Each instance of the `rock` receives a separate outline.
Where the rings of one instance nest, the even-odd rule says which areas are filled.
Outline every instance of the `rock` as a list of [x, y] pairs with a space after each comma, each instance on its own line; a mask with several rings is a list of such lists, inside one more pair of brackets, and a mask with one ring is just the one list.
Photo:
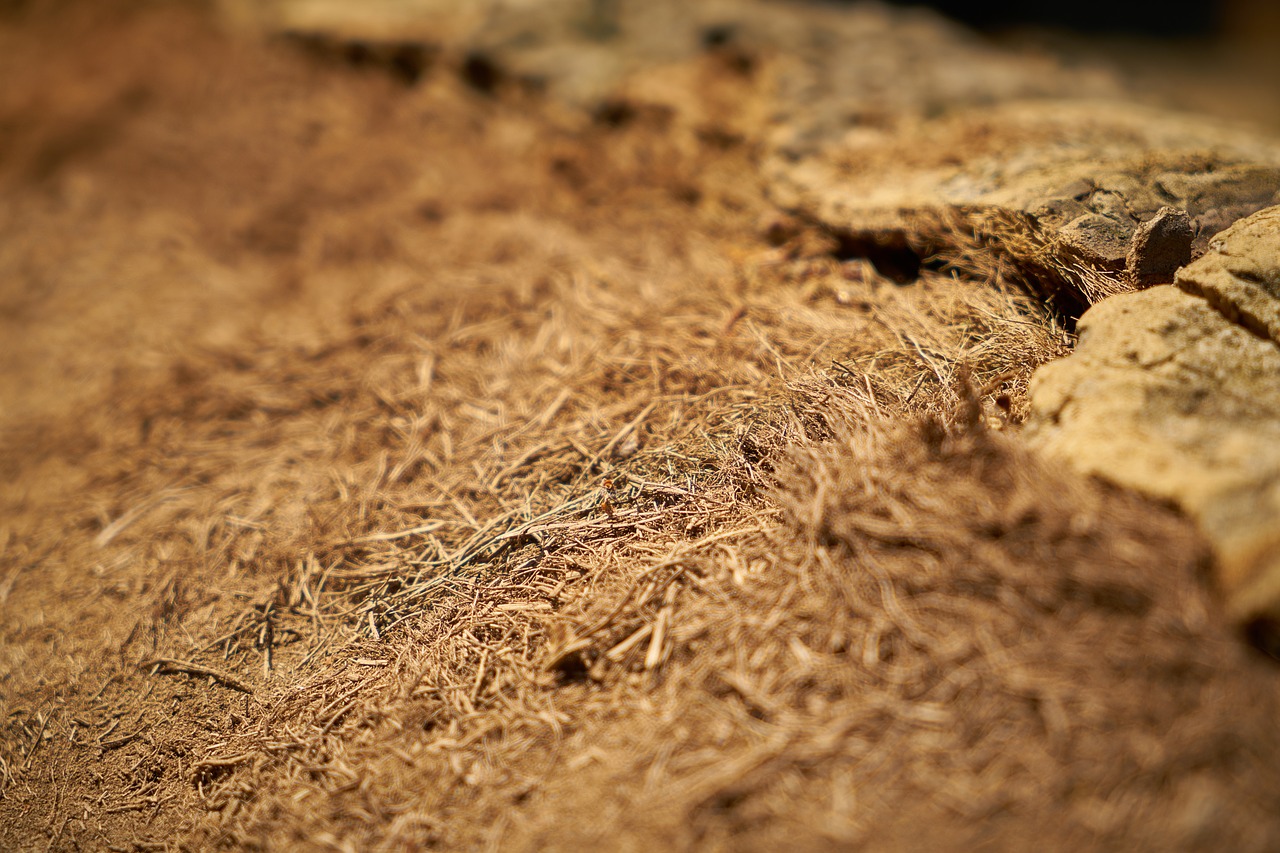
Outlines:
[[1195, 229], [1187, 212], [1176, 208], [1163, 207], [1149, 220], [1141, 224], [1135, 229], [1126, 258], [1126, 268], [1129, 281], [1137, 287], [1143, 288], [1156, 284], [1166, 284], [1172, 281], [1177, 271], [1191, 261]]
[[1114, 100], [1091, 100], [1075, 97], [1002, 99], [993, 93], [991, 103], [959, 104], [936, 118], [900, 113], [873, 134], [847, 132], [811, 146], [805, 154], [775, 150], [763, 167], [772, 197], [784, 207], [852, 236], [901, 234], [924, 256], [931, 256], [979, 278], [990, 273], [993, 256], [1011, 263], [1025, 283], [1045, 297], [1083, 305], [1132, 288], [1139, 281], [1172, 280], [1171, 259], [1137, 258], [1155, 268], [1127, 272], [1128, 254], [1136, 239], [1165, 245], [1169, 253], [1186, 241], [1182, 233], [1137, 235], [1140, 227], [1169, 205], [1183, 211], [1200, 226], [1193, 247], [1203, 252], [1210, 238], [1237, 218], [1280, 202], [1280, 146], [1185, 117]]
[[1270, 208], [1241, 222], [1218, 237], [1209, 253], [1177, 273], [1177, 284], [1114, 296], [1092, 307], [1079, 319], [1079, 341], [1073, 355], [1040, 368], [1033, 377], [1027, 435], [1035, 445], [1079, 470], [1175, 503], [1196, 520], [1214, 548], [1218, 580], [1231, 616], [1242, 624], [1267, 628], [1259, 635], [1280, 651], [1280, 345], [1280, 208]]
[[[1237, 219], [1280, 202], [1280, 145], [1258, 133], [1140, 104], [1142, 96], [1126, 90], [1116, 74], [1062, 65], [1047, 57], [995, 50], [962, 31], [926, 16], [892, 15], [881, 9], [878, 23], [871, 10], [829, 31], [826, 51], [800, 52], [794, 63], [780, 65], [774, 90], [776, 126], [765, 147], [762, 168], [771, 197], [782, 207], [819, 221], [851, 242], [906, 240], [917, 253], [979, 278], [1011, 270], [1030, 288], [1072, 310], [1142, 283], [1168, 283], [1183, 252], [1186, 231], [1137, 233], [1167, 205], [1185, 212], [1194, 223], [1193, 251], [1202, 252], [1210, 238]], [[1129, 271], [1127, 260], [1135, 239], [1145, 244], [1156, 242], [1135, 257], [1142, 269]]]
[[1186, 292], [1201, 297], [1230, 320], [1256, 334], [1280, 345], [1280, 207], [1273, 207], [1243, 220], [1224, 231], [1211, 242], [1208, 252], [1193, 266], [1183, 270], [1176, 278], [1176, 285]]

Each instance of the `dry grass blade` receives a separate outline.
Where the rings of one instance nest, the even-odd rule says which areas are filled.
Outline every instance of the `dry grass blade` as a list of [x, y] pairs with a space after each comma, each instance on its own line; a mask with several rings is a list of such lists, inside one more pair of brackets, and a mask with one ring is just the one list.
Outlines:
[[142, 668], [150, 670], [154, 673], [167, 674], [179, 673], [209, 678], [234, 689], [252, 695], [255, 689], [242, 680], [230, 674], [197, 663], [169, 658], [158, 658], [144, 663]]

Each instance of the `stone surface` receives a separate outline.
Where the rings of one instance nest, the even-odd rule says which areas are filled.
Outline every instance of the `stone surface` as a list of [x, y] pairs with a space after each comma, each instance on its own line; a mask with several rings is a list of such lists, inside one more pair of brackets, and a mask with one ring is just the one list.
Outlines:
[[1127, 273], [1131, 282], [1138, 287], [1170, 283], [1179, 269], [1191, 261], [1195, 229], [1190, 217], [1184, 210], [1165, 206], [1151, 219], [1139, 225], [1132, 237], [1126, 260]]
[[1091, 308], [1080, 320], [1078, 344], [1074, 355], [1042, 367], [1033, 378], [1028, 435], [1035, 444], [1079, 470], [1175, 503], [1195, 518], [1215, 549], [1218, 575], [1231, 615], [1243, 623], [1280, 625], [1280, 346], [1270, 337], [1280, 304], [1280, 209], [1270, 208], [1224, 232], [1207, 255], [1179, 272], [1177, 285], [1118, 295]]
[[879, 10], [833, 28], [819, 50], [800, 51], [790, 64], [779, 63], [774, 90], [776, 124], [767, 141], [762, 169], [771, 196], [780, 206], [821, 222], [856, 243], [910, 244], [917, 253], [978, 276], [994, 273], [993, 256], [1044, 297], [1059, 299], [1070, 309], [1131, 288], [1139, 281], [1169, 283], [1173, 270], [1128, 269], [1129, 251], [1140, 227], [1168, 206], [1187, 212], [1195, 227], [1194, 250], [1202, 253], [1211, 237], [1239, 218], [1280, 202], [1280, 146], [1254, 131], [1142, 105], [1141, 98], [1104, 69], [1065, 65], [1047, 57], [997, 49], [940, 20]]
[[1188, 293], [1202, 297], [1229, 319], [1258, 335], [1280, 344], [1280, 207], [1273, 207], [1241, 221], [1224, 231], [1210, 243], [1209, 251], [1193, 266], [1185, 269], [1177, 276], [1176, 285]]
[[981, 275], [985, 270], [979, 259], [996, 253], [1013, 262], [1027, 283], [1047, 297], [1073, 293], [1085, 305], [1130, 288], [1145, 272], [1127, 270], [1128, 253], [1139, 227], [1168, 206], [1187, 212], [1197, 225], [1196, 251], [1204, 251], [1210, 238], [1236, 219], [1280, 201], [1280, 148], [1242, 131], [1110, 99], [1020, 97], [1005, 99], [993, 91], [987, 103], [959, 104], [935, 117], [899, 112], [873, 132], [847, 132], [799, 155], [780, 148], [766, 164], [766, 174], [777, 203], [843, 232], [863, 237], [905, 235], [920, 251]]

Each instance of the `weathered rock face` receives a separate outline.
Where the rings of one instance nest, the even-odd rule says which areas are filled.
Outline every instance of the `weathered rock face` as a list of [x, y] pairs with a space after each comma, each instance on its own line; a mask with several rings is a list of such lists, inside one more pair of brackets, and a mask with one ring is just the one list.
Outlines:
[[1179, 272], [1176, 284], [1113, 297], [1091, 308], [1079, 321], [1080, 338], [1074, 355], [1041, 368], [1034, 377], [1028, 433], [1034, 443], [1079, 470], [1175, 503], [1196, 519], [1215, 548], [1219, 578], [1231, 615], [1244, 623], [1280, 625], [1280, 334], [1280, 208], [1270, 208], [1221, 233], [1205, 256]]
[[[773, 201], [843, 234], [855, 245], [903, 246], [979, 277], [1002, 269], [1069, 310], [1141, 284], [1170, 283], [1184, 241], [1199, 255], [1213, 235], [1238, 219], [1280, 201], [1280, 146], [1250, 131], [1141, 105], [1115, 74], [1070, 66], [1049, 57], [997, 50], [963, 30], [926, 15], [896, 14], [874, 8], [844, 17], [806, 42], [793, 40], [785, 46], [786, 58], [773, 65], [773, 124], [763, 149], [762, 172]], [[1186, 213], [1193, 230], [1188, 241], [1164, 228], [1142, 228], [1167, 207]]]
[[[1165, 207], [1183, 211], [1195, 222], [1194, 250], [1203, 252], [1210, 238], [1237, 219], [1280, 201], [1280, 149], [1242, 131], [1095, 95], [1098, 85], [1066, 75], [1053, 96], [991, 88], [982, 96], [979, 75], [967, 97], [948, 102], [940, 89], [938, 101], [949, 103], [945, 109], [878, 114], [872, 126], [862, 118], [837, 132], [829, 124], [814, 124], [820, 137], [799, 147], [789, 143], [776, 146], [766, 159], [765, 171], [775, 200], [858, 240], [891, 241], [899, 234], [921, 254], [936, 255], [960, 269], [983, 275], [993, 257], [1008, 260], [1024, 280], [1043, 295], [1088, 304], [1141, 283], [1172, 281], [1170, 265], [1131, 265], [1136, 241], [1149, 241], [1152, 232], [1141, 229]], [[1029, 64], [1022, 70], [1034, 78], [1039, 70]], [[859, 112], [843, 102], [841, 108], [855, 117]]]
[[[1203, 298], [1229, 319], [1250, 331], [1280, 345], [1280, 207], [1274, 207], [1243, 220], [1220, 234], [1210, 245], [1210, 251], [1197, 263], [1177, 276], [1176, 285], [1185, 291]], [[1273, 386], [1272, 394], [1280, 394], [1280, 386]]]
[[1110, 70], [1080, 66], [1043, 54], [1002, 50], [934, 14], [869, 5], [852, 8], [745, 0], [503, 0], [482, 4], [457, 0], [381, 0], [356, 6], [325, 0], [220, 0], [233, 18], [252, 18], [273, 31], [444, 47], [482, 87], [500, 80], [518, 80], [590, 115], [613, 101], [648, 102], [679, 114], [688, 95], [677, 86], [630, 86], [637, 72], [689, 60], [707, 51], [737, 56], [754, 86], [752, 104], [693, 119], [702, 129], [750, 142], [761, 154], [760, 177], [777, 205], [819, 222], [867, 254], [909, 251], [979, 277], [1001, 274], [1015, 278], [1072, 313], [1112, 293], [1171, 280], [1186, 239], [1166, 228], [1143, 228], [1166, 206], [1187, 214], [1197, 255], [1211, 237], [1236, 220], [1280, 201], [1280, 146], [1250, 131], [1149, 107]]
[[1192, 250], [1196, 235], [1194, 225], [1186, 212], [1175, 208], [1164, 207], [1152, 218], [1143, 223], [1134, 231], [1126, 260], [1126, 266], [1130, 282], [1140, 288], [1170, 281], [1178, 270], [1192, 260]]

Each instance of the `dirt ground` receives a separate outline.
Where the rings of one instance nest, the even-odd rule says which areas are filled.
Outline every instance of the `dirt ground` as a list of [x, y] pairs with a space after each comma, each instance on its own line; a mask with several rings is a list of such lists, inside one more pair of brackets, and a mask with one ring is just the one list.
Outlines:
[[0, 620], [0, 848], [25, 850], [298, 849], [1082, 849], [1277, 849], [1280, 845], [1280, 671], [1225, 624], [1196, 528], [1166, 506], [1051, 468], [1018, 438], [1033, 368], [1071, 349], [1070, 321], [1010, 284], [928, 269], [904, 285], [765, 202], [744, 129], [763, 111], [756, 65], [720, 50], [661, 66], [649, 82], [685, 93], [677, 109], [623, 102], [586, 114], [444, 52], [391, 61], [237, 32], [186, 4], [0, 4]]

